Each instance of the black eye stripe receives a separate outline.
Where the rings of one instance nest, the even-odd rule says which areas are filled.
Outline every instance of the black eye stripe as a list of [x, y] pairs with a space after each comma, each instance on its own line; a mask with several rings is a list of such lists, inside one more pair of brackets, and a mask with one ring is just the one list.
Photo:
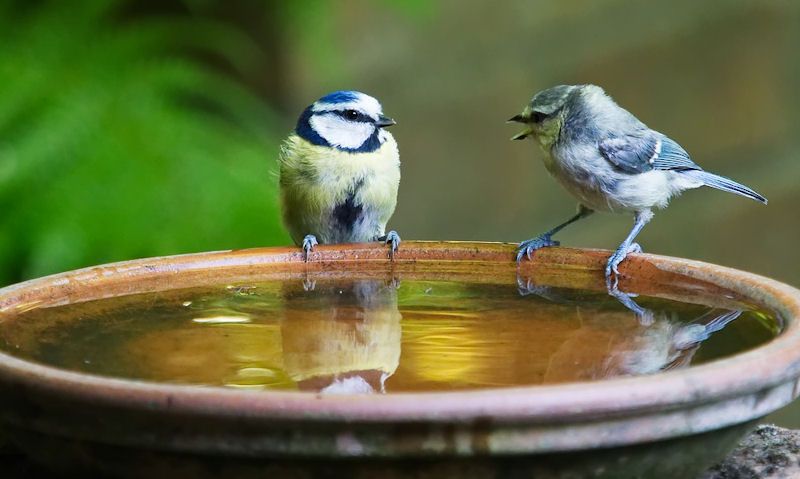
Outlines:
[[342, 111], [336, 110], [330, 112], [345, 119], [349, 121], [352, 121], [368, 123], [374, 123], [374, 119], [363, 113], [359, 112], [355, 110], [344, 110]]
[[531, 115], [531, 121], [535, 123], [539, 123], [543, 121], [547, 116], [547, 115], [541, 112], [533, 112]]

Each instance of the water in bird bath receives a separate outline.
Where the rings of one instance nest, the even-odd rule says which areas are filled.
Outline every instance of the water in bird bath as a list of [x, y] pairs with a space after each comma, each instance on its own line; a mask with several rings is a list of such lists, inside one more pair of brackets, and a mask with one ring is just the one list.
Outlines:
[[389, 281], [370, 279], [327, 279], [314, 282], [294, 280], [235, 284], [125, 296], [30, 310], [5, 319], [0, 332], [0, 349], [30, 360], [56, 367], [102, 375], [162, 382], [259, 389], [296, 390], [329, 393], [386, 393], [475, 389], [599, 380], [612, 377], [654, 374], [666, 370], [689, 367], [747, 350], [770, 340], [779, 330], [778, 322], [769, 312], [754, 310], [734, 311], [657, 298], [637, 297], [636, 302], [651, 314], [646, 322], [604, 292], [550, 288], [518, 289], [514, 286], [440, 281]]

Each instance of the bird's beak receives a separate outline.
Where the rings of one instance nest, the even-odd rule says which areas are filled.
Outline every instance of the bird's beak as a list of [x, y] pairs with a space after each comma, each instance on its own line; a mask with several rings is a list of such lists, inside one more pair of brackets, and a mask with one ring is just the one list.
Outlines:
[[396, 125], [396, 121], [391, 118], [381, 115], [380, 115], [375, 125], [382, 128], [389, 127], [395, 125]]
[[507, 121], [507, 123], [522, 123], [528, 126], [521, 132], [512, 137], [511, 140], [524, 140], [532, 133], [532, 129], [529, 124], [530, 122], [530, 118], [528, 114], [527, 113], [527, 109], [521, 113], [514, 116]]
[[529, 130], [525, 130], [511, 137], [511, 140], [523, 140], [527, 138], [530, 134], [531, 133]]

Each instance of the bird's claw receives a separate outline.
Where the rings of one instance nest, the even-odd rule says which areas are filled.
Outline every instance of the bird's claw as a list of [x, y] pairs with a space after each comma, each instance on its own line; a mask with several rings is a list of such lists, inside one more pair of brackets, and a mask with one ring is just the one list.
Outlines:
[[634, 313], [642, 326], [649, 326], [653, 324], [655, 320], [653, 311], [642, 307], [631, 298], [638, 296], [636, 294], [626, 293], [619, 290], [616, 282], [612, 285], [610, 285], [607, 280], [607, 290], [609, 295], [613, 297], [628, 309]]
[[309, 278], [305, 278], [302, 283], [304, 291], [314, 291], [316, 286], [316, 280], [311, 279]]
[[517, 249], [516, 260], [518, 264], [522, 260], [523, 256], [530, 260], [532, 259], [532, 253], [539, 249], [544, 247], [559, 246], [560, 242], [552, 239], [552, 235], [545, 234], [540, 236], [521, 242]]
[[311, 234], [304, 236], [302, 244], [302, 248], [304, 252], [304, 261], [307, 262], [309, 261], [309, 255], [313, 248], [319, 244], [315, 236]]
[[394, 260], [394, 255], [398, 250], [401, 239], [398, 233], [394, 230], [390, 230], [387, 234], [378, 238], [378, 241], [381, 241], [391, 245], [389, 256], [391, 260]]
[[527, 296], [532, 294], [543, 297], [551, 289], [547, 286], [537, 285], [530, 279], [524, 279], [518, 275], [517, 280], [518, 292], [520, 296]]
[[532, 289], [534, 288], [533, 282], [529, 279], [524, 279], [518, 275], [516, 279], [517, 280], [518, 292], [521, 296], [525, 296], [533, 293]]
[[639, 244], [634, 242], [629, 245], [625, 248], [620, 247], [610, 256], [605, 269], [605, 274], [607, 289], [612, 290], [617, 290], [620, 273], [618, 267], [630, 253], [641, 253], [643, 250]]

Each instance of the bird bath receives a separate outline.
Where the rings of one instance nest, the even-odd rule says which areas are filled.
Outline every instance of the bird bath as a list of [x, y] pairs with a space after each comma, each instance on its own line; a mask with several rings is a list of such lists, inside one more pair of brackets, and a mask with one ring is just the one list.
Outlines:
[[[649, 314], [637, 315], [606, 293], [602, 273], [607, 252], [556, 248], [540, 250], [517, 270], [511, 244], [404, 242], [394, 262], [388, 262], [385, 246], [368, 244], [318, 247], [307, 264], [295, 248], [269, 248], [138, 260], [84, 269], [26, 282], [0, 290], [0, 418], [4, 434], [21, 450], [50, 467], [99, 470], [118, 476], [177, 473], [208, 477], [217, 474], [322, 476], [441, 477], [690, 477], [722, 457], [755, 421], [797, 397], [800, 372], [800, 291], [765, 278], [698, 262], [648, 255], [633, 255], [623, 265], [620, 287]], [[728, 324], [701, 342], [693, 331], [718, 317]]]

